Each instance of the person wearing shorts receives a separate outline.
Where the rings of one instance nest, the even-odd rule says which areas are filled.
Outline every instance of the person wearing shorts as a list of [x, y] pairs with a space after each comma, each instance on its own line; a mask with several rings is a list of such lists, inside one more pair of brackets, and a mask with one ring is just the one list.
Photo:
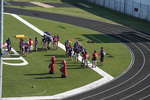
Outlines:
[[105, 51], [104, 50], [102, 46], [100, 49], [100, 63], [103, 64], [104, 60]]
[[92, 68], [96, 67], [97, 59], [98, 55], [96, 51], [97, 50], [95, 50], [92, 56]]
[[88, 60], [89, 56], [87, 52], [85, 51], [82, 56], [82, 60], [84, 60], [82, 62], [84, 66], [88, 67]]
[[10, 54], [11, 48], [11, 42], [9, 38], [6, 40], [7, 45], [7, 49]]
[[38, 42], [37, 37], [35, 37], [34, 46], [34, 50], [37, 51], [38, 47]]
[[76, 48], [74, 52], [75, 52], [75, 61], [78, 62], [78, 58], [80, 54], [80, 52], [79, 48]]

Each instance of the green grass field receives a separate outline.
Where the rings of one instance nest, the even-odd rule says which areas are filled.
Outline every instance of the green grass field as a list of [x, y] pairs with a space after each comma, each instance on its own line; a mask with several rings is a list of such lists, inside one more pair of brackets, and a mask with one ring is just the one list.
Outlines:
[[[3, 76], [3, 97], [22, 96], [28, 96], [41, 95], [39, 96], [46, 95], [51, 95], [69, 90], [75, 88], [79, 87], [94, 81], [102, 77], [90, 69], [81, 69], [80, 67], [80, 63], [74, 63], [64, 56], [65, 54], [64, 50], [59, 49], [57, 50], [52, 50], [46, 51], [34, 52], [30, 54], [26, 57], [24, 57], [29, 63], [29, 65], [25, 66], [19, 66], [19, 67], [4, 65]], [[18, 41], [15, 37], [16, 34], [24, 34], [32, 38], [37, 37], [39, 37], [38, 38], [40, 42], [41, 37], [40, 35], [34, 32], [34, 31], [27, 27], [23, 24], [12, 17], [7, 15], [5, 15], [5, 26], [4, 39], [7, 39], [8, 36], [12, 40], [13, 48], [14, 48], [18, 51]], [[63, 59], [67, 59], [68, 65], [69, 77], [65, 79], [60, 78], [61, 73], [59, 72], [60, 64]], [[48, 66], [50, 58], [54, 55], [57, 57], [57, 71], [55, 75], [52, 75], [48, 74]], [[36, 87], [32, 88], [33, 84]], [[85, 77], [88, 75], [87, 79]], [[13, 25], [10, 24], [13, 23]]]
[[[64, 57], [65, 53], [63, 50], [59, 49], [57, 50], [52, 50], [36, 52], [30, 53], [27, 57], [23, 57], [30, 63], [28, 64], [30, 65], [17, 67], [13, 66], [4, 65], [3, 78], [3, 97], [21, 96], [50, 95], [51, 95], [69, 90], [75, 88], [79, 87], [94, 81], [102, 77], [90, 69], [81, 69], [80, 67], [80, 63], [75, 63], [70, 60], [71, 59]], [[37, 27], [44, 31], [48, 31], [53, 33], [54, 34], [59, 34], [61, 38], [61, 42], [64, 43], [65, 40], [70, 39], [74, 41], [78, 39], [80, 43], [85, 46], [90, 54], [95, 50], [99, 50], [99, 46], [104, 46], [105, 50], [112, 55], [112, 57], [106, 56], [106, 60], [104, 65], [102, 66], [98, 66], [101, 68], [105, 71], [114, 76], [117, 76], [121, 74], [128, 66], [131, 58], [128, 49], [122, 44], [117, 41], [107, 37], [95, 31], [71, 25], [48, 20], [30, 17], [25, 16], [21, 16], [25, 19]], [[5, 25], [4, 40], [5, 40], [9, 37], [10, 37], [12, 41], [13, 47], [17, 50], [19, 49], [18, 44], [19, 40], [15, 39], [15, 35], [20, 34], [24, 34], [33, 39], [35, 38], [33, 37], [38, 37], [39, 41], [41, 40], [41, 36], [11, 16], [5, 15]], [[68, 68], [69, 73], [69, 77], [65, 79], [61, 79], [60, 77], [60, 73], [58, 70], [60, 68], [60, 64], [59, 64], [63, 59], [67, 59], [69, 70]], [[58, 62], [57, 69], [57, 71], [55, 75], [49, 75], [48, 72], [48, 66], [50, 58], [50, 57], [54, 55], [57, 57]], [[93, 41], [93, 39], [97, 41], [96, 43], [90, 43], [87, 41], [91, 41], [91, 38]], [[104, 42], [105, 43], [100, 43], [99, 39]], [[96, 38], [94, 38], [98, 36], [99, 37], [98, 41]], [[118, 52], [121, 48], [123, 50], [119, 52]], [[31, 87], [34, 85], [34, 88]], [[40, 46], [41, 48], [41, 43]]]
[[[68, 58], [65, 57], [65, 53], [62, 49], [53, 50], [33, 52], [24, 57], [29, 63], [29, 65], [23, 66], [12, 66], [4, 65], [3, 74], [3, 97], [28, 96], [44, 96], [53, 95], [59, 93], [82, 86], [99, 79], [102, 77], [92, 70], [88, 68], [89, 69], [84, 69], [80, 68], [80, 63], [75, 63]], [[111, 55], [106, 55], [104, 65], [100, 65], [98, 62], [98, 67], [115, 77], [119, 76], [123, 72], [125, 71], [130, 63], [131, 59], [130, 53], [128, 49], [125, 45], [114, 39], [106, 36], [101, 33], [85, 28], [83, 28], [76, 26], [59, 22], [32, 17], [24, 16], [20, 16], [25, 19], [40, 29], [44, 31], [48, 31], [54, 34], [58, 34], [61, 38], [61, 42], [64, 43], [65, 40], [69, 40], [74, 41], [78, 40], [87, 50], [90, 54], [90, 58], [92, 56], [92, 52], [95, 50], [99, 51], [100, 47], [103, 46], [106, 52]], [[85, 8], [69, 7], [50, 8], [32, 7], [26, 7], [6, 5], [9, 7], [12, 7], [33, 10], [37, 10], [41, 11], [57, 13], [62, 14], [81, 17], [85, 18], [94, 19], [113, 24], [121, 24], [126, 25], [130, 27], [143, 29], [143, 31], [150, 32], [149, 27], [148, 29], [149, 22], [137, 19], [132, 19], [134, 18], [128, 16], [124, 16], [121, 14], [105, 8], [96, 6], [90, 3], [86, 3], [92, 7], [92, 9]], [[4, 40], [6, 40], [9, 36], [12, 42], [12, 46], [17, 52], [19, 49], [19, 40], [15, 39], [15, 35], [20, 34], [24, 34], [29, 37], [33, 39], [38, 36], [39, 44], [39, 48], [43, 47], [42, 46], [41, 39], [40, 35], [11, 16], [5, 14], [4, 19], [5, 19], [4, 32]], [[66, 59], [68, 64], [69, 77], [65, 79], [60, 78], [61, 73], [59, 72], [60, 64], [63, 59]], [[48, 74], [48, 66], [50, 58], [55, 55], [57, 58], [57, 72], [53, 75]], [[33, 0], [35, 1], [57, 3], [65, 3], [74, 4], [73, 0]], [[21, 61], [5, 61], [8, 62], [15, 63]], [[7, 0], [10, 1], [21, 1], [19, 0]], [[30, 0], [20, 0], [23, 1], [32, 1]]]

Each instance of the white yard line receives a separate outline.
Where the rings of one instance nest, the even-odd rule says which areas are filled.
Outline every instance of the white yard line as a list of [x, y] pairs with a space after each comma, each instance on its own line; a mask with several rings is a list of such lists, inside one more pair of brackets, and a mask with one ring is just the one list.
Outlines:
[[[18, 100], [27, 100], [42, 99], [61, 99], [72, 96], [78, 94], [82, 93], [86, 91], [88, 91], [95, 88], [100, 86], [112, 80], [113, 79], [114, 79], [111, 75], [102, 70], [99, 67], [93, 68], [90, 67], [92, 66], [91, 63], [89, 63], [89, 68], [90, 68], [96, 72], [100, 75], [104, 77], [96, 81], [86, 85], [79, 88], [78, 88], [64, 92], [64, 93], [57, 94], [52, 96], [38, 96], [26, 97], [22, 97], [6, 98], [2, 98], [2, 100], [11, 100], [9, 99]], [[15, 14], [7, 13], [8, 14], [14, 17], [26, 25], [30, 28], [32, 29], [41, 35], [44, 35], [45, 33], [30, 23], [25, 20], [19, 16]], [[65, 46], [61, 43], [59, 42], [58, 46], [64, 50], [65, 50]], [[80, 55], [79, 59], [81, 62], [82, 57]]]

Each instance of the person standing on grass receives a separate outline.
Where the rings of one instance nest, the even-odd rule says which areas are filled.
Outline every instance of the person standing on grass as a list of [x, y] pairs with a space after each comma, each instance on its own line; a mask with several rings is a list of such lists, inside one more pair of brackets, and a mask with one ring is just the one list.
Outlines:
[[34, 44], [34, 50], [37, 51], [38, 49], [38, 42], [37, 37], [35, 37]]
[[24, 56], [28, 56], [27, 55], [29, 51], [29, 44], [26, 42], [24, 42], [23, 45], [23, 52]]
[[53, 37], [53, 48], [57, 49], [57, 38], [55, 34]]
[[103, 47], [101, 47], [100, 50], [100, 63], [103, 64], [104, 62], [104, 57], [106, 53], [105, 52]]
[[42, 48], [46, 49], [46, 43], [47, 43], [46, 39], [46, 35], [44, 35], [42, 40], [42, 44], [43, 44]]
[[33, 40], [30, 38], [28, 42], [28, 46], [29, 52], [31, 52], [33, 48]]
[[83, 66], [84, 66], [88, 67], [88, 60], [89, 56], [87, 52], [85, 51], [82, 55], [82, 62]]
[[58, 49], [58, 44], [60, 40], [60, 38], [58, 34], [56, 37], [57, 38], [57, 42], [56, 43]]
[[78, 62], [79, 61], [78, 58], [80, 54], [80, 48], [78, 47], [77, 46], [74, 52], [75, 52], [75, 61]]
[[69, 49], [70, 45], [69, 40], [66, 40], [65, 43], [66, 55], [68, 56]]
[[20, 53], [23, 54], [23, 49], [24, 51], [23, 45], [24, 47], [24, 43], [23, 39], [20, 39], [19, 44]]
[[92, 68], [96, 67], [98, 54], [97, 53], [95, 49], [94, 52], [92, 55]]
[[73, 47], [71, 45], [68, 50], [68, 55], [70, 59], [71, 57], [72, 61], [74, 59], [72, 58], [74, 54]]
[[74, 49], [75, 61], [78, 62], [78, 58], [80, 54], [80, 46], [78, 41], [77, 40], [74, 44]]
[[9, 38], [6, 40], [7, 45], [7, 49], [10, 54], [11, 48], [11, 42]]

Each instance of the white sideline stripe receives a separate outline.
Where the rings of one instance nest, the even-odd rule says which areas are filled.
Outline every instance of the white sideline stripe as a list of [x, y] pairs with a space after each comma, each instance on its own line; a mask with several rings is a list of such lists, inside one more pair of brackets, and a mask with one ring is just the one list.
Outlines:
[[[93, 70], [95, 71], [102, 76], [104, 77], [96, 81], [86, 85], [79, 88], [74, 88], [76, 89], [71, 90], [58, 94], [51, 96], [40, 96], [24, 97], [14, 97], [10, 98], [12, 97], [8, 98], [10, 97], [6, 98], [2, 98], [2, 100], [13, 100], [11, 99], [20, 100], [33, 100], [37, 99], [35, 100], [40, 99], [61, 99], [66, 98], [70, 96], [76, 95], [77, 94], [82, 93], [86, 91], [88, 91], [104, 84], [112, 80], [113, 79], [115, 79], [112, 76], [102, 70], [98, 67], [94, 68], [91, 68], [91, 63], [89, 63], [89, 67]], [[45, 33], [39, 29], [28, 22], [19, 16], [15, 14], [7, 13], [5, 14], [8, 14], [14, 17], [26, 25], [30, 28], [32, 29], [41, 35], [44, 35]], [[65, 50], [65, 46], [61, 43], [59, 41], [58, 46], [64, 50]], [[79, 57], [80, 62], [82, 58], [81, 56], [80, 56]]]
[[[41, 35], [44, 35], [45, 33], [30, 23], [25, 20], [19, 16], [15, 14], [7, 13], [8, 14], [12, 15], [14, 17], [29, 27]], [[102, 70], [99, 69], [101, 68], [95, 67], [97, 68], [92, 68], [92, 69], [100, 70], [96, 72], [98, 72], [98, 73], [104, 77], [110, 77], [108, 78], [113, 79], [113, 77], [107, 73]], [[58, 46], [64, 50], [65, 50], [65, 46], [61, 43], [59, 42]], [[82, 57], [79, 57], [79, 61], [81, 58]]]

